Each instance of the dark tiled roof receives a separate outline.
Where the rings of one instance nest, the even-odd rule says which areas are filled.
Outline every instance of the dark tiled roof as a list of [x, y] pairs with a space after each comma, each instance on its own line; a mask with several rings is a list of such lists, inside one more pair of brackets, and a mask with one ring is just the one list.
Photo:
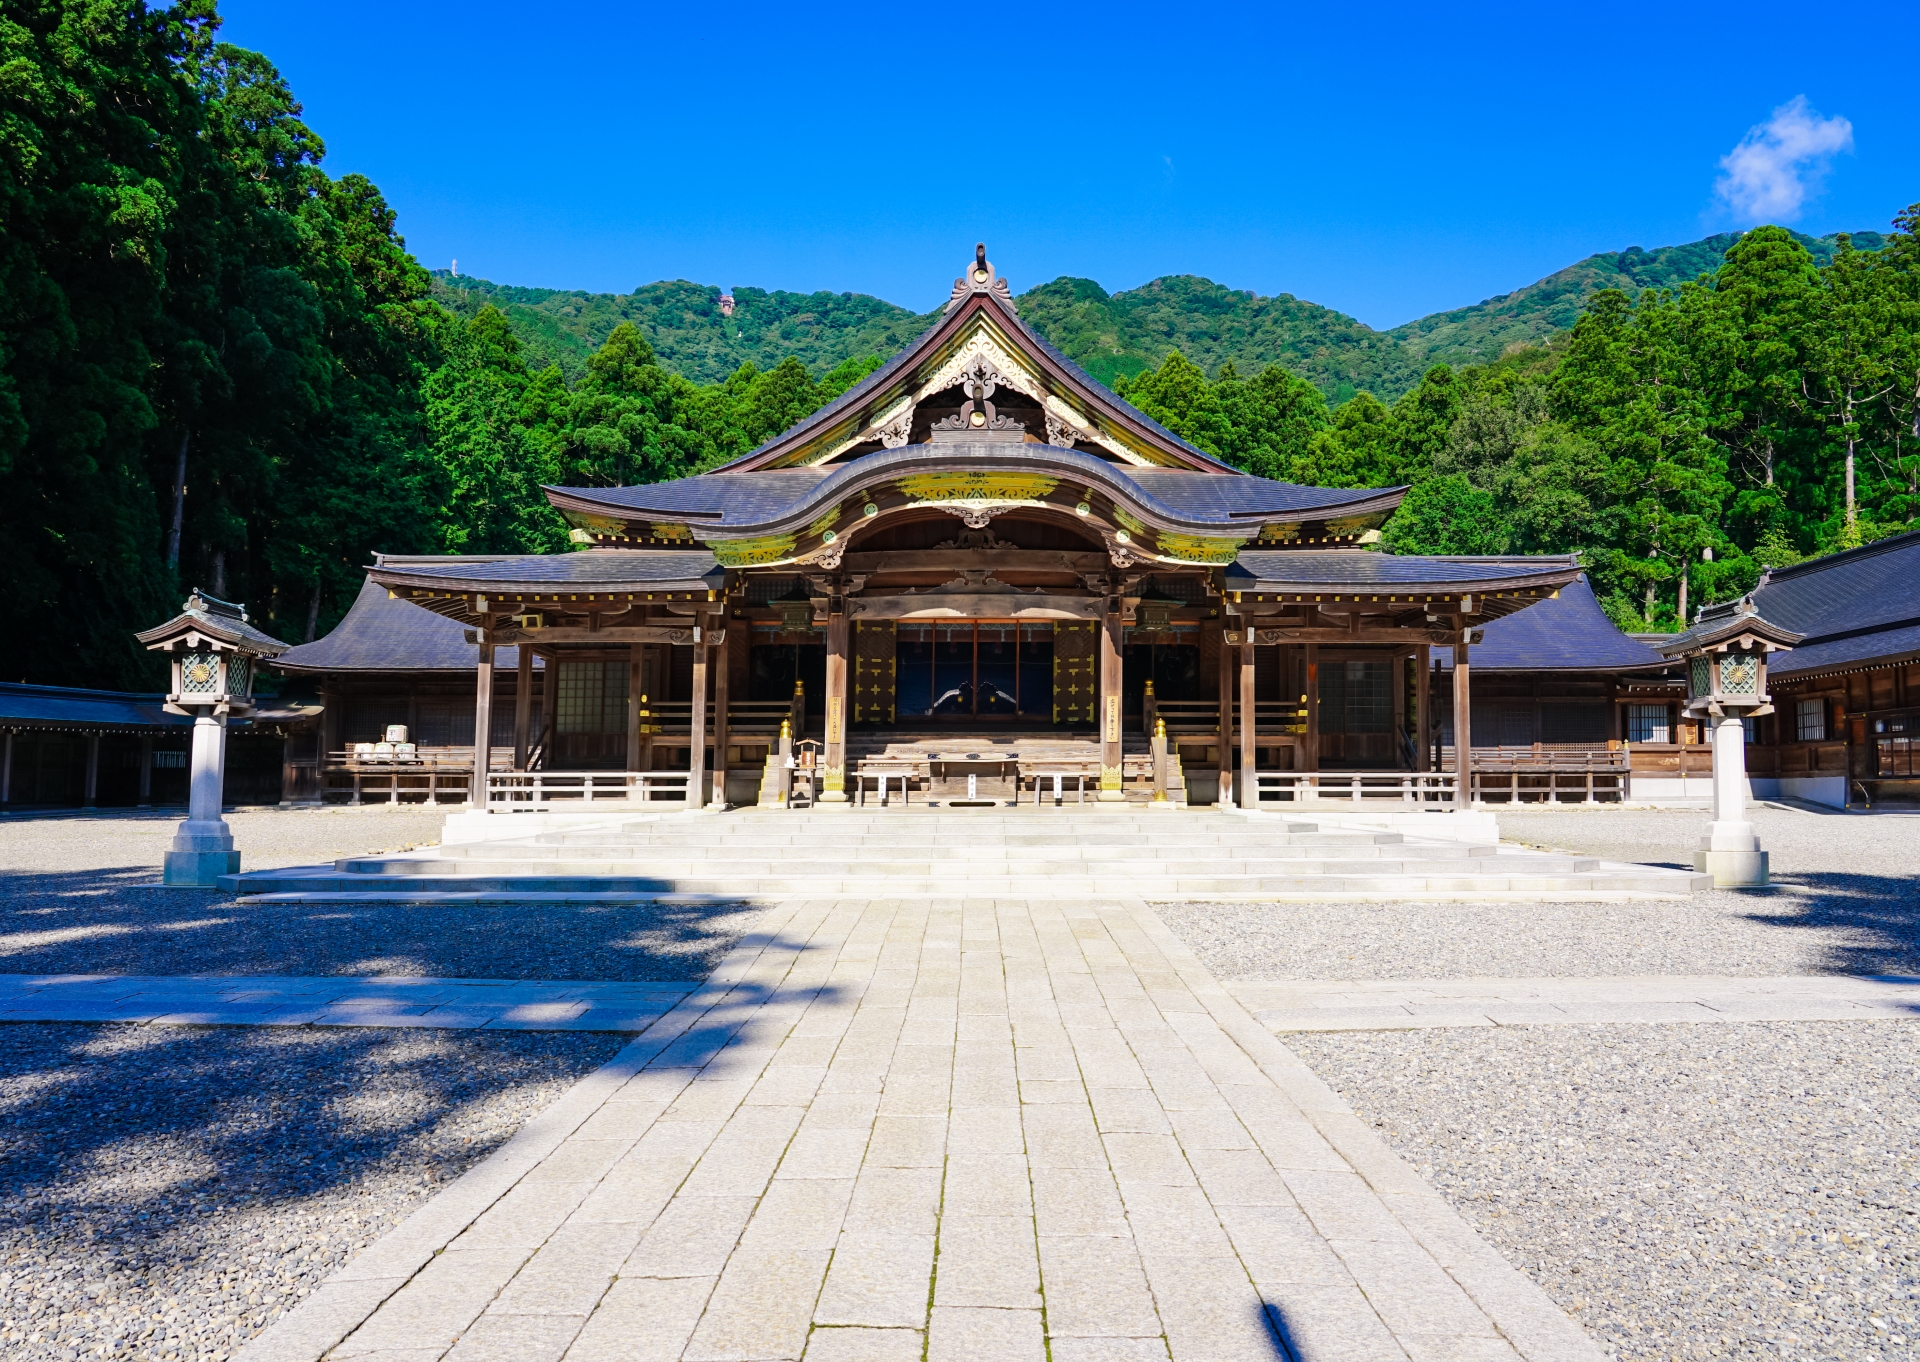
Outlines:
[[1914, 652], [1920, 632], [1920, 531], [1771, 572], [1753, 594], [1753, 602], [1765, 619], [1806, 636], [1799, 645], [1770, 664], [1770, 671], [1780, 676], [1866, 663]]
[[164, 695], [8, 683], [0, 684], [0, 727], [78, 731], [147, 730], [191, 726], [191, 718], [164, 712]]
[[551, 586], [576, 586], [615, 590], [677, 589], [700, 590], [720, 587], [723, 575], [711, 553], [703, 549], [675, 550], [592, 549], [553, 555], [381, 557], [374, 570], [375, 577], [390, 584], [447, 586], [452, 590], [482, 592], [497, 586], [506, 590]]
[[[1632, 669], [1657, 669], [1669, 665], [1657, 650], [1622, 633], [1604, 614], [1584, 576], [1560, 589], [1559, 598], [1544, 599], [1517, 613], [1491, 621], [1484, 628], [1483, 641], [1472, 648], [1470, 658], [1473, 669], [1490, 671], [1585, 670], [1611, 672]], [[1452, 668], [1451, 649], [1437, 649], [1444, 668]]]
[[[478, 663], [478, 646], [466, 641], [464, 625], [400, 599], [390, 598], [388, 590], [368, 579], [342, 622], [323, 638], [290, 648], [272, 663], [276, 668], [294, 672], [379, 671], [474, 671]], [[518, 666], [518, 648], [503, 646], [496, 649], [496, 667], [511, 670]]]
[[1189, 470], [1130, 468], [1116, 470], [1148, 494], [1179, 512], [1185, 519], [1223, 523], [1266, 515], [1294, 515], [1322, 509], [1337, 510], [1358, 501], [1387, 497], [1406, 491], [1400, 487], [1369, 489], [1330, 489], [1279, 482], [1244, 474], [1225, 476]]
[[1225, 573], [1228, 590], [1295, 591], [1361, 589], [1498, 590], [1504, 582], [1519, 586], [1550, 585], [1558, 578], [1571, 582], [1578, 573], [1577, 560], [1570, 557], [1538, 556], [1490, 558], [1406, 556], [1360, 550], [1307, 550], [1243, 551]]
[[1025, 468], [1104, 487], [1147, 515], [1181, 528], [1226, 530], [1250, 536], [1259, 517], [1391, 512], [1405, 489], [1325, 489], [1283, 483], [1238, 473], [1223, 475], [1190, 470], [1149, 469], [1118, 465], [1077, 450], [1031, 443], [974, 446], [921, 444], [877, 451], [826, 469], [701, 475], [669, 483], [623, 488], [548, 488], [558, 504], [628, 514], [641, 509], [683, 514], [694, 503], [719, 515], [689, 522], [697, 536], [708, 526], [721, 526], [730, 532], [768, 530], [789, 522], [804, 522], [853, 489], [884, 479], [918, 472], [925, 464], [950, 469], [958, 459], [1003, 468]]
[[730, 525], [776, 519], [784, 509], [806, 497], [816, 487], [842, 471], [842, 466], [767, 470], [751, 473], [708, 473], [652, 484], [604, 488], [552, 487], [542, 490], [570, 499], [591, 501], [628, 511], [653, 512], [670, 517], [687, 516], [696, 524]]

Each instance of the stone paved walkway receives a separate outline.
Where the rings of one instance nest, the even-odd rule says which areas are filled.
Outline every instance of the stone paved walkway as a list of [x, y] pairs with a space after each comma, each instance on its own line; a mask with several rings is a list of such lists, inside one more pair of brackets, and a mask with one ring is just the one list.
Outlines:
[[452, 979], [422, 977], [264, 976], [0, 975], [0, 1021], [130, 1022], [163, 1025], [241, 1025], [422, 1027], [464, 1029], [644, 1031], [694, 990], [692, 983], [621, 983]]
[[247, 1362], [338, 1358], [483, 1362], [812, 1359], [816, 1362], [1149, 1359], [1599, 1359], [1600, 1351], [1217, 983], [1141, 902], [792, 901], [773, 910], [702, 987], [501, 1150], [358, 1258], [240, 1355]]
[[1920, 979], [1818, 975], [1759, 978], [1704, 976], [1636, 976], [1581, 978], [1499, 978], [1397, 981], [1238, 981], [1227, 985], [1233, 996], [1275, 1032], [1368, 1030], [1593, 1023], [1920, 1020]]

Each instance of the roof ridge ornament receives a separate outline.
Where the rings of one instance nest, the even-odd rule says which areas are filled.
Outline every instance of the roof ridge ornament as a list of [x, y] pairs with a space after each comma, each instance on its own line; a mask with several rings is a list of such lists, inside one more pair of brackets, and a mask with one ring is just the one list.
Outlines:
[[943, 313], [949, 313], [968, 297], [974, 294], [990, 294], [1007, 307], [1009, 311], [1017, 312], [1008, 284], [997, 276], [997, 272], [986, 256], [986, 249], [983, 243], [977, 243], [975, 258], [963, 276], [955, 280], [952, 293]]

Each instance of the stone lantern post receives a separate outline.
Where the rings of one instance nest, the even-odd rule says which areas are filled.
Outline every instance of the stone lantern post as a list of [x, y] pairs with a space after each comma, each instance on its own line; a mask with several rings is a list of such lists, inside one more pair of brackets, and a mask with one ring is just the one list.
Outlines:
[[1694, 856], [1695, 869], [1713, 875], [1715, 887], [1758, 887], [1769, 883], [1768, 857], [1746, 817], [1745, 719], [1773, 713], [1766, 685], [1766, 658], [1770, 652], [1791, 647], [1803, 637], [1761, 618], [1749, 596], [1736, 601], [1702, 609], [1693, 627], [1663, 643], [1660, 651], [1669, 658], [1686, 660], [1688, 683], [1687, 714], [1700, 719], [1711, 730], [1714, 818]]
[[165, 710], [194, 718], [188, 817], [179, 826], [164, 859], [163, 884], [181, 887], [217, 888], [218, 876], [237, 873], [241, 860], [221, 813], [227, 719], [251, 714], [255, 662], [276, 657], [290, 646], [250, 626], [243, 607], [215, 599], [196, 589], [174, 620], [135, 636], [150, 649], [168, 653], [172, 675]]

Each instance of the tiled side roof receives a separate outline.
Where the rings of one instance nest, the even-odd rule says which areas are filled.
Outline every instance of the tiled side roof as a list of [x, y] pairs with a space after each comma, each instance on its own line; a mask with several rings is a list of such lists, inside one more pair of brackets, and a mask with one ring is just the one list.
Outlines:
[[[465, 629], [460, 623], [399, 599], [390, 598], [388, 591], [370, 580], [365, 582], [351, 609], [335, 629], [317, 641], [292, 647], [273, 662], [274, 667], [294, 672], [409, 671], [474, 671], [478, 662], [478, 646], [465, 641]], [[495, 650], [496, 667], [511, 670], [518, 666], [518, 648], [503, 646]]]
[[[1561, 588], [1559, 597], [1546, 599], [1514, 614], [1491, 621], [1484, 628], [1483, 641], [1471, 649], [1470, 662], [1475, 670], [1500, 671], [1573, 670], [1613, 671], [1662, 668], [1668, 665], [1657, 650], [1621, 632], [1601, 609], [1585, 576]], [[1451, 649], [1436, 650], [1444, 668], [1452, 668]]]
[[1877, 628], [1857, 634], [1802, 644], [1769, 660], [1769, 671], [1776, 679], [1828, 670], [1920, 657], [1920, 620], [1903, 626]]
[[138, 730], [191, 726], [192, 719], [164, 712], [164, 695], [7, 683], [0, 685], [0, 725], [79, 731]]
[[705, 550], [591, 549], [569, 553], [488, 557], [429, 556], [421, 557], [382, 556], [374, 572], [382, 579], [397, 582], [452, 583], [452, 589], [481, 591], [491, 587], [591, 586], [598, 589], [685, 587], [689, 589], [719, 587], [723, 576], [712, 554]]
[[1309, 590], [1321, 585], [1329, 589], [1448, 588], [1472, 589], [1478, 585], [1511, 582], [1532, 584], [1536, 579], [1571, 578], [1578, 572], [1577, 561], [1570, 557], [1544, 556], [1482, 558], [1399, 555], [1357, 550], [1243, 551], [1225, 573], [1229, 590]]
[[1771, 572], [1753, 596], [1761, 614], [1775, 623], [1815, 638], [1835, 633], [1920, 618], [1920, 531]]

